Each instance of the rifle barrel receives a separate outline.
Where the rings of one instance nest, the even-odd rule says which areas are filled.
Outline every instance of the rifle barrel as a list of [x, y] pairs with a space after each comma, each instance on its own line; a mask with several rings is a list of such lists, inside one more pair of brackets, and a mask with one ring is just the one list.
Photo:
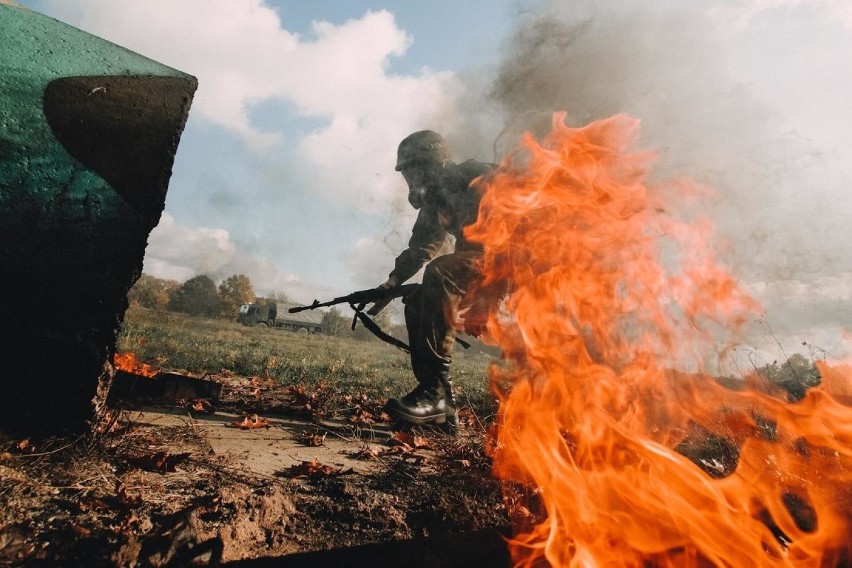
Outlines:
[[300, 306], [287, 309], [289, 313], [297, 313], [303, 311], [315, 309], [324, 305], [320, 304], [318, 300], [315, 299], [311, 305], [305, 306]]
[[315, 299], [313, 303], [307, 306], [299, 306], [287, 309], [289, 313], [295, 313], [303, 311], [345, 303], [356, 304], [364, 304], [374, 302], [383, 298], [404, 296], [411, 292], [419, 284], [405, 284], [391, 289], [371, 289], [358, 291], [346, 296], [338, 297], [326, 302], [320, 302]]

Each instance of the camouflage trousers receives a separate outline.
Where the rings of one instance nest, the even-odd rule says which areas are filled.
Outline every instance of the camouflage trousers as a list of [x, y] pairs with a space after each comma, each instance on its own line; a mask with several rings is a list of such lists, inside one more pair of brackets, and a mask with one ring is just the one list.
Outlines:
[[412, 369], [418, 382], [428, 386], [447, 380], [455, 342], [457, 328], [461, 325], [459, 312], [470, 286], [481, 277], [478, 266], [483, 254], [479, 251], [457, 251], [434, 259], [426, 266], [421, 285], [405, 299], [405, 318], [409, 341]]

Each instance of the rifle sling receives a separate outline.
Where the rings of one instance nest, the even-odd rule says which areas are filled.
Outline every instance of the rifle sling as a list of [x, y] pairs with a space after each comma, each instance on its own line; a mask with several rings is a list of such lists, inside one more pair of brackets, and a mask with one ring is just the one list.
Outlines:
[[[362, 310], [356, 310], [355, 314], [357, 318], [361, 320], [362, 324], [378, 338], [410, 354], [410, 349], [408, 345], [402, 341], [386, 333], [371, 319]], [[354, 320], [353, 322], [353, 329], [354, 327]]]
[[[399, 348], [407, 353], [410, 353], [410, 348], [407, 344], [383, 331], [380, 326], [373, 321], [368, 315], [363, 312], [363, 305], [359, 306], [350, 305], [355, 311], [355, 318], [353, 319], [352, 328], [354, 330], [356, 321], [360, 319], [363, 325], [378, 338], [386, 342]], [[454, 340], [465, 349], [469, 348], [470, 344], [457, 336]]]

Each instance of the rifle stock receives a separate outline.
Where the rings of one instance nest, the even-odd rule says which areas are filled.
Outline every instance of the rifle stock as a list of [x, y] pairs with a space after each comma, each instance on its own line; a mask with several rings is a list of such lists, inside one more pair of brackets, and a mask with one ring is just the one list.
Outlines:
[[338, 297], [328, 301], [322, 302], [316, 299], [309, 305], [289, 308], [288, 312], [293, 313], [346, 303], [350, 304], [354, 308], [361, 305], [360, 311], [364, 305], [388, 298], [404, 297], [413, 291], [419, 284], [412, 283], [398, 286], [391, 288], [384, 288], [380, 287], [364, 290], [354, 292], [345, 296]]

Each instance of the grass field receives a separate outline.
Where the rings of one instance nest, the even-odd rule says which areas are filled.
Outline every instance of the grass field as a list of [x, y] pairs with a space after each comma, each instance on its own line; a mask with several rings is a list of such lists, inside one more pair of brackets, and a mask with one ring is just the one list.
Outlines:
[[[273, 377], [285, 385], [316, 387], [323, 385], [341, 393], [365, 395], [374, 401], [405, 394], [415, 385], [407, 354], [377, 339], [357, 340], [353, 338], [306, 334], [262, 327], [249, 327], [231, 321], [193, 317], [183, 314], [131, 307], [126, 314], [117, 345], [118, 352], [133, 352], [138, 359], [165, 369], [186, 371], [195, 375], [214, 374], [227, 371], [243, 376]], [[493, 399], [488, 393], [488, 367], [493, 357], [472, 346], [468, 351], [458, 347], [452, 369], [452, 376], [461, 405], [471, 406], [479, 418], [487, 418], [493, 411]]]

